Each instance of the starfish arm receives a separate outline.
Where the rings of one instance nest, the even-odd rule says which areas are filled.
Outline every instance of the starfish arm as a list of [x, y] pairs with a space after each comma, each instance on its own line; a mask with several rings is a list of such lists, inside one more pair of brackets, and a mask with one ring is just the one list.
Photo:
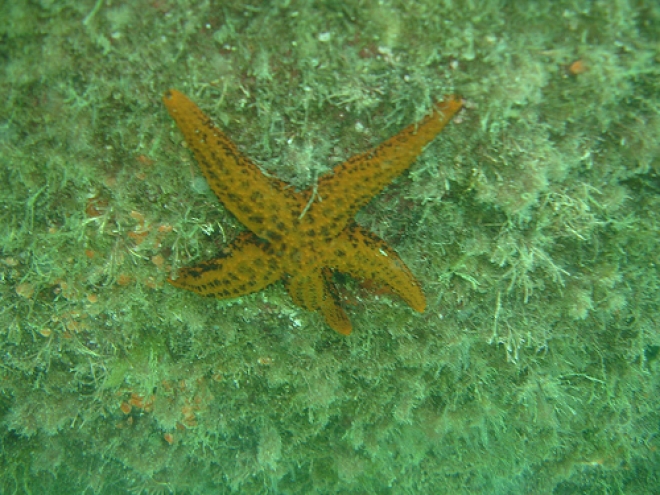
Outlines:
[[411, 272], [395, 251], [391, 248], [379, 237], [354, 223], [352, 223], [336, 239], [332, 257], [329, 261], [330, 266], [340, 271], [362, 279], [374, 281], [378, 284], [388, 286], [410, 306], [418, 312], [423, 312], [426, 305], [426, 300], [420, 285]]
[[192, 151], [210, 187], [228, 210], [250, 230], [262, 238], [277, 241], [290, 232], [304, 206], [303, 201], [283, 181], [265, 176], [254, 163], [242, 154], [225, 134], [220, 131], [195, 103], [176, 90], [169, 90], [163, 97], [163, 101], [169, 113], [182, 132], [189, 147]]
[[304, 221], [313, 222], [317, 231], [329, 236], [338, 234], [362, 206], [366, 204], [397, 176], [411, 166], [427, 144], [434, 139], [462, 106], [460, 99], [452, 95], [435, 106], [431, 113], [420, 121], [407, 127], [391, 138], [385, 141], [372, 150], [356, 155], [334, 169], [333, 173], [318, 180], [317, 194], [320, 199], [311, 206]]
[[265, 250], [266, 243], [258, 239], [254, 234], [247, 232], [240, 235], [229, 247], [229, 253], [224, 256], [207, 261], [191, 267], [181, 269], [176, 279], [169, 278], [168, 282], [176, 287], [188, 290], [204, 296], [214, 296], [221, 299], [243, 296], [260, 290], [280, 279], [283, 275], [277, 258]]
[[294, 302], [298, 305], [309, 310], [321, 312], [329, 326], [342, 335], [349, 335], [352, 331], [352, 326], [345, 312], [340, 304], [336, 289], [331, 280], [331, 270], [317, 268], [309, 272], [297, 274], [287, 280], [286, 287]]

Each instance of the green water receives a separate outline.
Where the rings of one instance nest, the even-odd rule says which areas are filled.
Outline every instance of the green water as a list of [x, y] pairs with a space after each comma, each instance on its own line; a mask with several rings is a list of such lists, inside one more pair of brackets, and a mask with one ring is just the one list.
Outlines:
[[[654, 1], [274, 1], [270, 2], [154, 0], [18, 1], [0, 1], [0, 218], [0, 493], [5, 494], [331, 494], [660, 494], [660, 283], [660, 7]], [[173, 271], [219, 255], [244, 227], [216, 201], [160, 100], [167, 88], [176, 88], [192, 98], [263, 171], [303, 190], [352, 155], [367, 150], [423, 116], [442, 95], [462, 94], [466, 107], [426, 150], [413, 167], [357, 214], [356, 221], [385, 240], [408, 265], [426, 293], [426, 312], [418, 314], [385, 288], [335, 273], [338, 296], [354, 327], [349, 338], [334, 333], [319, 315], [296, 306], [281, 283], [241, 299], [215, 300], [178, 290], [165, 282]]]

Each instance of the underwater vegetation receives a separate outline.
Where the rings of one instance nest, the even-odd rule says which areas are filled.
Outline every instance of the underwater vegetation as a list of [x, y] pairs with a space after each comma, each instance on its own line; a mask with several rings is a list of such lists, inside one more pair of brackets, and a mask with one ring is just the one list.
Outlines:
[[[573, 494], [654, 493], [660, 485], [660, 354], [659, 305], [660, 175], [660, 7], [652, 1], [361, 1], [188, 2], [181, 0], [55, 2], [43, 0], [0, 4], [0, 87], [5, 98], [0, 114], [0, 493], [168, 494], [181, 493]], [[288, 183], [291, 195], [318, 190], [336, 166], [424, 118], [442, 95], [461, 94], [465, 107], [405, 172], [355, 214], [357, 225], [384, 240], [416, 277], [427, 301], [423, 313], [416, 312], [378, 281], [332, 272], [335, 302], [354, 324], [350, 337], [331, 331], [322, 314], [298, 307], [280, 282], [235, 299], [217, 300], [178, 290], [166, 282], [178, 269], [220, 256], [246, 231], [242, 223], [217, 201], [160, 99], [171, 86], [187, 94], [268, 177]]]

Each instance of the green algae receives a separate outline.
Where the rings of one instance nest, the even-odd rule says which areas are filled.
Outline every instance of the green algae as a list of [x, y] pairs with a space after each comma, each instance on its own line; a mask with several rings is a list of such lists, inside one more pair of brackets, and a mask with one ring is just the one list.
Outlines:
[[[650, 1], [592, 2], [297, 2], [6, 2], [1, 6], [0, 83], [7, 102], [0, 110], [0, 335], [1, 493], [652, 493], [658, 485], [659, 366], [658, 301], [660, 90], [660, 10]], [[430, 304], [421, 317], [388, 294], [338, 276], [355, 331], [348, 339], [334, 334], [319, 317], [294, 306], [280, 285], [236, 301], [214, 301], [172, 289], [164, 281], [170, 269], [214, 256], [242, 229], [199, 181], [199, 171], [159, 100], [169, 86], [188, 93], [265, 170], [302, 189], [345, 158], [370, 147], [422, 116], [433, 100], [454, 91], [466, 97], [466, 109], [431, 145], [413, 168], [358, 214], [358, 221], [392, 244], [421, 281]], [[586, 72], [570, 72], [574, 61], [582, 60]]]

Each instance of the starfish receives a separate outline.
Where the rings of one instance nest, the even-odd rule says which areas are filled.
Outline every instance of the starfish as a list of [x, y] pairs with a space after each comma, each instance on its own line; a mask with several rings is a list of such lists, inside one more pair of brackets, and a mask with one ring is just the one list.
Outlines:
[[176, 287], [221, 299], [240, 297], [260, 290], [282, 279], [294, 302], [301, 307], [321, 313], [330, 327], [342, 335], [350, 335], [352, 326], [340, 302], [332, 277], [334, 270], [388, 287], [416, 311], [423, 312], [427, 303], [421, 286], [396, 252], [381, 239], [353, 221], [354, 215], [397, 176], [411, 166], [428, 143], [440, 132], [462, 105], [460, 99], [452, 96], [437, 104], [429, 114], [371, 150], [356, 155], [334, 168], [333, 173], [320, 178], [314, 188], [299, 192], [283, 181], [263, 174], [256, 164], [242, 154], [227, 136], [185, 95], [175, 90], [168, 90], [162, 98], [167, 110], [182, 132], [210, 187], [223, 204], [247, 229], [230, 244], [226, 253], [214, 259], [180, 270], [176, 279], [169, 278], [168, 282]]

